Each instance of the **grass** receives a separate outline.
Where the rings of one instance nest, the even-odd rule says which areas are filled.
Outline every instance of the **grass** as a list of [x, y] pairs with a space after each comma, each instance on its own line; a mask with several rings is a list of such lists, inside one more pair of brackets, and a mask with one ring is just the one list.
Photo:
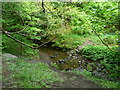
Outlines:
[[54, 83], [59, 82], [59, 83], [63, 82], [63, 80], [58, 73], [55, 72], [50, 69], [49, 69], [48, 65], [40, 62], [35, 64], [29, 63], [23, 60], [19, 59], [15, 61], [18, 61], [14, 63], [8, 62], [7, 63], [8, 65], [10, 70], [12, 71], [11, 78], [15, 79], [13, 80], [15, 81], [10, 81], [14, 84], [13, 85], [12, 87], [16, 87], [29, 88], [50, 88], [53, 84]]
[[[28, 47], [17, 42], [12, 39], [7, 37], [8, 36], [2, 35], [2, 45], [3, 47], [2, 48], [3, 52], [7, 53], [11, 53], [11, 54], [19, 56], [17, 55], [22, 56], [29, 58], [27, 57], [38, 58], [39, 56], [38, 51], [40, 51], [36, 49], [34, 50], [29, 47]], [[16, 36], [15, 38], [20, 38], [18, 40], [22, 41], [20, 40], [23, 39], [21, 40], [31, 46], [33, 46], [33, 42], [32, 44], [23, 37]]]
[[102, 88], [120, 88], [118, 84], [118, 82], [110, 81], [99, 78], [91, 75], [91, 72], [87, 71], [88, 70], [79, 71], [71, 70], [73, 71], [69, 71], [78, 75], [82, 75], [86, 77], [87, 79], [92, 81], [96, 83], [101, 85], [102, 86], [104, 87]]
[[[85, 41], [89, 41], [88, 40], [95, 44], [101, 45], [102, 43], [96, 35], [84, 35], [70, 34], [64, 34], [60, 35], [55, 41], [54, 39], [55, 44], [52, 46], [58, 46], [56, 47], [71, 49], [76, 48], [84, 43], [88, 43]], [[104, 40], [104, 42], [110, 45], [117, 45], [118, 41], [118, 35], [110, 35], [107, 34], [99, 36]]]
[[58, 40], [53, 41], [56, 43], [52, 46], [57, 46], [61, 48], [66, 48], [71, 49], [75, 48], [79, 45], [82, 45], [84, 43], [80, 36], [79, 35], [71, 34], [67, 34], [65, 35], [61, 35], [61, 36], [56, 39]]
[[2, 64], [0, 64], [0, 83], [2, 80]]

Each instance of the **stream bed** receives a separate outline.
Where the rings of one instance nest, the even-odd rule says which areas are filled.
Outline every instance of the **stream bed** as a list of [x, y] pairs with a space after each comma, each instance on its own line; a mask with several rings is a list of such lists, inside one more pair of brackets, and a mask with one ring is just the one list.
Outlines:
[[70, 71], [71, 70], [82, 71], [86, 70], [90, 72], [93, 76], [99, 77], [107, 80], [111, 80], [113, 80], [111, 81], [115, 80], [109, 77], [109, 71], [105, 68], [106, 67], [98, 62], [94, 62], [94, 61], [87, 60], [77, 53], [76, 52], [75, 50], [71, 50], [67, 52], [64, 52], [58, 49], [48, 46], [45, 47], [43, 47], [39, 49], [39, 55], [40, 59], [42, 62], [46, 62], [52, 65], [53, 64], [58, 66], [57, 69], [60, 70]]

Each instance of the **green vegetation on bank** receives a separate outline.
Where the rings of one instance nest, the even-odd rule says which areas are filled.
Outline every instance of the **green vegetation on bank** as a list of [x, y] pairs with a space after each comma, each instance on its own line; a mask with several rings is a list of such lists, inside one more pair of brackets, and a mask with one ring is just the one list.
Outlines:
[[89, 60], [98, 61], [104, 66], [105, 66], [105, 68], [109, 71], [109, 75], [111, 79], [114, 78], [119, 78], [119, 74], [118, 71], [119, 73], [119, 69], [120, 67], [118, 65], [119, 62], [120, 64], [119, 57], [118, 53], [120, 52], [117, 51], [118, 47], [112, 47], [110, 48], [114, 50], [117, 52], [114, 52], [110, 50], [105, 46], [95, 46], [91, 45], [83, 48], [83, 52], [82, 56]]
[[[4, 61], [7, 61], [8, 69], [11, 73], [12, 74], [8, 77], [3, 77], [3, 81], [7, 80], [6, 81], [6, 84], [9, 80], [11, 81], [11, 85], [14, 85], [10, 87], [14, 87], [27, 88], [49, 88], [56, 83], [60, 83], [64, 81], [60, 76], [59, 74], [51, 70], [47, 64], [41, 62], [37, 63], [33, 64], [35, 63], [29, 63], [29, 61], [26, 61], [22, 59], [13, 59], [7, 58], [9, 59], [4, 58]], [[10, 61], [14, 61], [14, 63], [12, 62]], [[6, 68], [5, 66], [4, 68]]]
[[[119, 78], [119, 65], [118, 67], [119, 59], [118, 51], [117, 49], [120, 44], [120, 41], [118, 37], [119, 31], [119, 22], [118, 11], [119, 7], [118, 6], [119, 2], [80, 2], [82, 3], [76, 2], [61, 2], [57, 1], [59, 2], [2, 2], [2, 26], [1, 30], [3, 31], [2, 36], [2, 47], [3, 53], [9, 53], [13, 54], [17, 56], [22, 56], [34, 58], [38, 57], [38, 49], [32, 49], [41, 45], [44, 46], [45, 43], [50, 40], [49, 44], [54, 47], [58, 47], [62, 49], [65, 51], [78, 48], [80, 46], [84, 46], [84, 48], [82, 48], [82, 56], [86, 59], [90, 61], [98, 62], [104, 66], [109, 72], [109, 75], [111, 79], [115, 78]], [[62, 81], [59, 77], [57, 78], [56, 73], [49, 69], [49, 67], [45, 64], [41, 63], [33, 64], [27, 63], [26, 61], [20, 60], [16, 60], [15, 64], [10, 62], [8, 64], [10, 69], [13, 73], [12, 77], [19, 81], [17, 82], [16, 86], [19, 82], [20, 86], [28, 88], [29, 87], [49, 87], [48, 83], [52, 84], [54, 82], [58, 81]], [[102, 82], [106, 87], [114, 88], [116, 87], [115, 82], [115, 81], [112, 83], [108, 81], [102, 80], [99, 77], [98, 81]], [[112, 49], [116, 51], [115, 52], [110, 50], [103, 44], [98, 36]], [[88, 77], [91, 76], [90, 72], [88, 71], [84, 71], [86, 72], [82, 72]], [[52, 64], [52, 66], [58, 67], [56, 65]], [[51, 40], [54, 36], [55, 40]], [[88, 46], [86, 45], [91, 44], [93, 45]], [[90, 69], [92, 68], [88, 66], [89, 70]]]
[[90, 72], [86, 70], [82, 71], [78, 71], [72, 70], [74, 71], [69, 71], [78, 75], [82, 75], [86, 77], [87, 79], [99, 84], [103, 86], [103, 88], [119, 88], [119, 83], [114, 81], [111, 81], [103, 79], [93, 76], [92, 76], [91, 72]]
[[[64, 35], [58, 36], [58, 38], [52, 42], [54, 42], [54, 44], [52, 46], [54, 47], [55, 46], [59, 47], [65, 49], [63, 48], [69, 49], [73, 49], [78, 47], [79, 46], [84, 44], [85, 43], [87, 44], [85, 45], [90, 44], [99, 45], [103, 45], [103, 44], [100, 40], [96, 35], [84, 35], [70, 34], [66, 34]], [[111, 46], [117, 46], [118, 42], [119, 44], [118, 35], [114, 35], [106, 34], [104, 35], [99, 36], [103, 39], [105, 43], [110, 45]]]

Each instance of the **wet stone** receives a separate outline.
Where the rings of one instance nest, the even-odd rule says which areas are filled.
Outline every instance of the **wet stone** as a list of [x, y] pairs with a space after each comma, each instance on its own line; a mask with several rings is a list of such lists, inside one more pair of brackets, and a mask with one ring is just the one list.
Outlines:
[[51, 55], [50, 58], [54, 58], [56, 57]]
[[62, 59], [57, 62], [60, 64], [64, 64], [65, 62], [65, 60], [62, 60]]
[[58, 53], [55, 53], [55, 55], [58, 55]]

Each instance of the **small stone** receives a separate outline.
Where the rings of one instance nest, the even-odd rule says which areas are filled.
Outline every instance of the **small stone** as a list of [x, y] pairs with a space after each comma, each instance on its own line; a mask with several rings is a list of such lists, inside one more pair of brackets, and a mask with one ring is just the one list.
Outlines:
[[77, 59], [77, 57], [75, 56], [73, 56], [73, 59]]
[[101, 64], [97, 63], [98, 66], [101, 66]]
[[58, 55], [58, 53], [55, 53], [55, 55]]
[[74, 50], [77, 52], [79, 52], [79, 50], [77, 49]]
[[78, 63], [81, 63], [81, 61], [78, 61]]
[[56, 56], [52, 56], [51, 54], [50, 58], [54, 58]]
[[60, 64], [64, 64], [65, 62], [66, 61], [61, 59], [58, 61]]

